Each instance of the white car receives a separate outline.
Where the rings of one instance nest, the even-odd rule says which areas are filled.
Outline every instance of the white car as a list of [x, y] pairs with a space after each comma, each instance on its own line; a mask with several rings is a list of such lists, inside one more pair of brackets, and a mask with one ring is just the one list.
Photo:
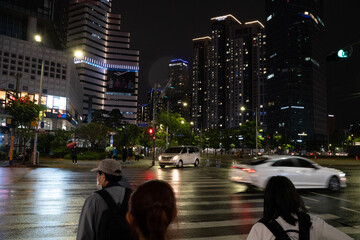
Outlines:
[[193, 146], [180, 146], [176, 147], [170, 147], [163, 153], [159, 156], [158, 161], [161, 168], [163, 168], [167, 165], [171, 165], [176, 166], [179, 168], [183, 168], [183, 165], [192, 164], [196, 167], [198, 167], [200, 162], [200, 153], [198, 148]]
[[252, 159], [246, 160], [241, 164], [235, 163], [232, 165], [230, 173], [230, 180], [243, 183], [261, 188], [265, 188], [268, 181], [272, 176], [277, 176], [279, 175], [284, 176], [290, 179], [296, 188], [300, 189], [309, 188], [327, 188], [330, 190], [335, 191], [340, 190], [341, 187], [346, 187], [346, 180], [345, 173], [339, 170], [331, 168], [323, 167], [308, 159], [297, 156], [292, 156], [271, 155], [267, 156], [263, 156]]

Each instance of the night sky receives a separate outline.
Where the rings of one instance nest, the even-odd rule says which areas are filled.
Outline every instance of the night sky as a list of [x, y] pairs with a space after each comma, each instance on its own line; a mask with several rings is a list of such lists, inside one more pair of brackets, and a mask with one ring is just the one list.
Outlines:
[[[146, 103], [147, 99], [146, 92], [150, 90], [154, 83], [160, 83], [163, 87], [167, 74], [168, 64], [171, 59], [182, 58], [192, 64], [192, 38], [210, 35], [210, 18], [230, 14], [234, 15], [239, 21], [244, 22], [254, 20], [259, 20], [265, 24], [265, 0], [185, 0], [181, 1], [167, 0], [113, 0], [113, 12], [122, 14], [121, 30], [131, 33], [131, 49], [140, 50], [139, 104]], [[352, 57], [345, 61], [327, 64], [328, 88], [328, 112], [335, 115], [337, 128], [347, 128], [350, 123], [360, 123], [360, 46], [356, 46], [354, 50]], [[324, 0], [324, 21], [326, 26], [325, 37], [325, 45], [328, 52], [351, 44], [360, 41], [360, 0]]]

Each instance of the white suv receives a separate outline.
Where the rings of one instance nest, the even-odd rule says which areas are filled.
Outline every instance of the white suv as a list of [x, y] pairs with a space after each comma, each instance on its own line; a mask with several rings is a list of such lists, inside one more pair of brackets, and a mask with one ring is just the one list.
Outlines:
[[176, 147], [169, 147], [165, 152], [160, 155], [158, 160], [159, 162], [160, 167], [163, 168], [167, 165], [173, 165], [179, 167], [177, 168], [182, 168], [184, 164], [185, 165], [188, 164], [192, 164], [196, 167], [198, 167], [200, 162], [200, 153], [198, 147], [190, 146], [178, 146]]

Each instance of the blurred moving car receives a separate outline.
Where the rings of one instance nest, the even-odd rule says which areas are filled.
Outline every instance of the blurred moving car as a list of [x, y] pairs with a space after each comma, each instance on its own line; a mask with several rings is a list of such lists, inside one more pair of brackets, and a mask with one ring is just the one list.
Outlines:
[[230, 175], [230, 180], [237, 182], [244, 183], [251, 186], [255, 186], [264, 189], [270, 177], [279, 175], [288, 177], [298, 189], [309, 188], [327, 188], [330, 190], [335, 191], [340, 190], [341, 187], [346, 187], [346, 180], [345, 173], [339, 170], [331, 168], [323, 167], [308, 159], [298, 156], [269, 155], [246, 160], [240, 164], [234, 163], [231, 168]]
[[182, 166], [188, 164], [192, 164], [196, 167], [198, 167], [200, 162], [200, 153], [198, 148], [193, 146], [180, 146], [176, 147], [169, 147], [165, 152], [160, 155], [158, 159], [160, 167], [163, 168], [167, 165], [171, 165], [176, 166], [180, 168], [184, 167]]

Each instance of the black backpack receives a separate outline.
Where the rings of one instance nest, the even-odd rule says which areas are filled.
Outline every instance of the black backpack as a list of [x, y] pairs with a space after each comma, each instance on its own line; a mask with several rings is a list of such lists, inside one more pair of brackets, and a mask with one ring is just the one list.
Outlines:
[[268, 221], [263, 218], [258, 221], [262, 223], [273, 233], [274, 237], [275, 235], [275, 240], [291, 240], [289, 236], [288, 237], [287, 232], [297, 232], [299, 235], [299, 240], [310, 240], [310, 228], [312, 224], [310, 220], [310, 216], [309, 215], [304, 213], [300, 213], [299, 215], [298, 213], [299, 227], [299, 231], [295, 230], [289, 230], [285, 231], [278, 222], [274, 219], [272, 219]]
[[103, 189], [96, 192], [103, 198], [106, 203], [108, 207], [102, 214], [101, 216], [99, 229], [97, 230], [96, 239], [99, 240], [108, 240], [112, 239], [123, 240], [130, 240], [132, 239], [130, 230], [128, 224], [126, 220], [126, 215], [128, 208], [128, 201], [131, 193], [131, 189], [125, 187], [125, 195], [123, 200], [120, 206], [116, 204], [112, 197], [107, 191]]

